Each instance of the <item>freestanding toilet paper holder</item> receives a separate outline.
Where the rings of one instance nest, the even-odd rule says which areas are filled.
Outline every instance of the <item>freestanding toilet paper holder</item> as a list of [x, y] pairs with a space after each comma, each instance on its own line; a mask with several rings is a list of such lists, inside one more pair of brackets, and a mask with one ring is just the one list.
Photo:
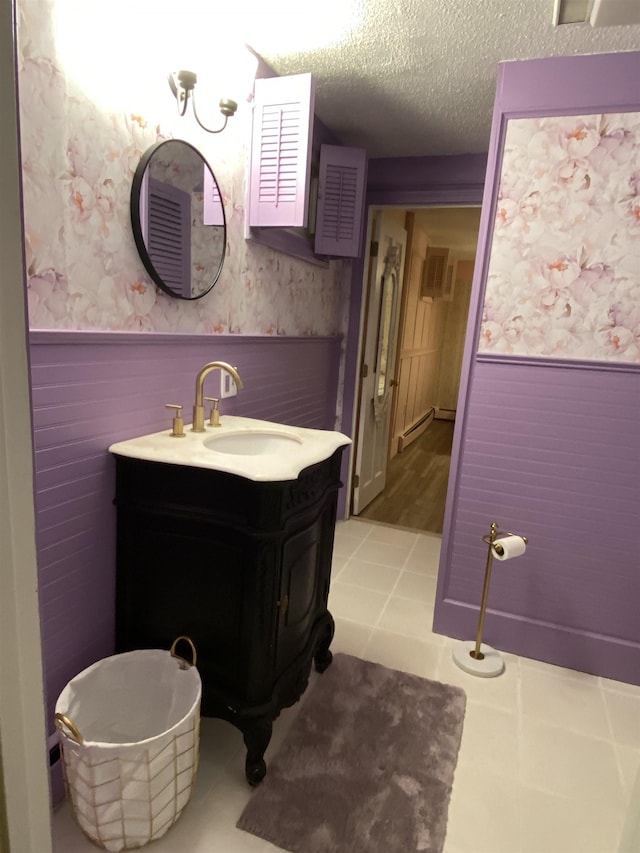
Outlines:
[[482, 537], [484, 542], [488, 545], [488, 549], [483, 588], [475, 642], [464, 642], [457, 645], [453, 651], [453, 658], [456, 664], [467, 673], [483, 677], [493, 677], [501, 674], [504, 669], [504, 662], [500, 654], [490, 647], [482, 644], [482, 638], [492, 564], [494, 553], [501, 559], [504, 553], [504, 549], [500, 544], [498, 537], [516, 536], [523, 540], [524, 544], [529, 543], [526, 537], [506, 531], [499, 531], [497, 523], [492, 522], [489, 534]]

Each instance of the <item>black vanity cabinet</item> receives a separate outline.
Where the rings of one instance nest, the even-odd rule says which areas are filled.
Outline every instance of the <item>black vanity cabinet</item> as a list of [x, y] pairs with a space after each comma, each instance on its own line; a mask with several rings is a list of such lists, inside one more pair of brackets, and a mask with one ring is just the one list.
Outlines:
[[282, 708], [295, 703], [306, 687], [312, 662], [321, 673], [330, 663], [334, 622], [327, 608], [342, 447], [326, 460], [303, 470], [295, 481], [258, 482], [218, 471], [116, 456], [117, 566], [116, 646], [119, 652], [142, 648], [169, 648], [177, 636], [187, 635], [197, 648], [197, 666], [203, 682], [202, 714], [226, 719], [242, 731], [247, 749], [246, 776], [255, 786], [265, 774], [264, 752], [271, 738], [272, 723]]

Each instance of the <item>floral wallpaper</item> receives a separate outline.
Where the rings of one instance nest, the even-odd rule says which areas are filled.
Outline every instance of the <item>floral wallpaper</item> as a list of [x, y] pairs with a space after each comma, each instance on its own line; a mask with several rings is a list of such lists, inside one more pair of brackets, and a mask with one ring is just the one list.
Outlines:
[[[269, 335], [337, 335], [346, 331], [350, 274], [350, 262], [332, 261], [327, 268], [300, 261], [244, 239], [245, 180], [247, 147], [250, 137], [250, 108], [244, 103], [221, 135], [201, 132], [190, 115], [179, 119], [165, 76], [148, 71], [147, 93], [134, 104], [126, 103], [127, 87], [121, 89], [122, 108], [105, 108], [84, 87], [83, 76], [73, 77], [65, 69], [73, 47], [62, 50], [59, 40], [61, 7], [72, 8], [79, 21], [89, 4], [71, 4], [69, 0], [18, 0], [19, 94], [30, 328], [49, 329]], [[131, 231], [129, 204], [132, 176], [143, 152], [154, 143], [170, 137], [182, 138], [198, 147], [211, 166], [221, 187], [228, 228], [227, 255], [219, 281], [209, 294], [195, 301], [175, 300], [159, 291], [140, 262]], [[152, 40], [139, 39], [140, 56], [133, 57], [95, 38], [95, 22], [89, 22], [76, 38], [77, 49], [89, 44], [106, 87], [115, 65], [138, 62], [138, 77], [145, 74], [145, 48], [151, 62], [160, 49]]]
[[514, 119], [508, 122], [479, 345], [479, 352], [640, 363], [640, 113], [635, 113]]

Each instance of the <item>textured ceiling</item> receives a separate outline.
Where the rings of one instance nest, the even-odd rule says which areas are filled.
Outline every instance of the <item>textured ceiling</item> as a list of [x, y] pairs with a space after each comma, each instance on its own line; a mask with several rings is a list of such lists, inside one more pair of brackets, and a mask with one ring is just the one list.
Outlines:
[[[280, 74], [312, 72], [316, 79], [316, 113], [347, 145], [366, 147], [370, 157], [451, 154], [487, 152], [498, 65], [499, 61], [561, 55], [603, 53], [640, 49], [640, 25], [593, 28], [589, 23], [552, 27], [553, 0], [343, 0], [339, 2], [322, 1], [312, 4], [314, 9], [288, 25], [295, 27], [298, 52], [282, 49], [282, 35], [270, 35], [267, 28], [251, 34], [250, 45]], [[337, 27], [343, 18], [347, 31], [331, 46], [305, 47], [324, 16]], [[277, 16], [278, 2], [272, 6]], [[640, 0], [614, 0], [622, 3]]]

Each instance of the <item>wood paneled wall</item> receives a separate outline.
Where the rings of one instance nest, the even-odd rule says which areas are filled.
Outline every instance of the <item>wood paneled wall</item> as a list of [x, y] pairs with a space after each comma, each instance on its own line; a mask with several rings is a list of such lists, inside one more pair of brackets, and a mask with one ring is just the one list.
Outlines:
[[415, 214], [407, 213], [405, 223], [407, 234], [407, 255], [398, 347], [398, 368], [396, 373], [398, 384], [395, 397], [392, 424], [391, 457], [398, 452], [398, 439], [419, 422], [436, 403], [440, 354], [444, 330], [442, 319], [447, 305], [440, 300], [422, 300], [420, 294], [422, 273], [427, 247], [427, 233], [415, 223]]

